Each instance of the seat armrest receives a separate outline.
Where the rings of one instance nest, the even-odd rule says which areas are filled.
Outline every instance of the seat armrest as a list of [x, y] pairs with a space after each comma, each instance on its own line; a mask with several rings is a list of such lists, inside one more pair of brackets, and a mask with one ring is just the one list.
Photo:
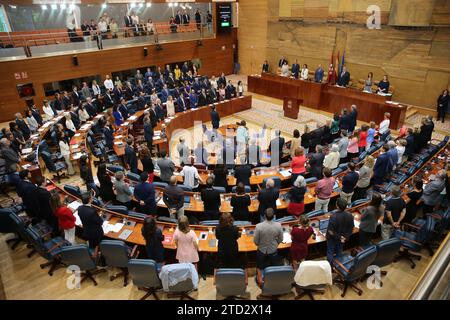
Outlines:
[[[339, 260], [335, 259], [334, 258], [334, 262], [339, 265], [343, 270], [344, 268], [344, 271], [348, 273], [349, 271]], [[352, 258], [350, 261], [353, 260]]]
[[405, 237], [400, 237], [400, 240], [409, 242], [413, 243], [417, 245], [421, 245], [419, 246], [423, 245], [421, 243], [410, 239]]
[[406, 227], [412, 228], [417, 230], [421, 229], [419, 228], [421, 227], [413, 224], [407, 223], [403, 223], [403, 226]]
[[133, 259], [137, 257], [139, 254], [139, 252], [138, 245], [135, 245], [132, 250], [130, 256], [130, 258], [134, 258]]

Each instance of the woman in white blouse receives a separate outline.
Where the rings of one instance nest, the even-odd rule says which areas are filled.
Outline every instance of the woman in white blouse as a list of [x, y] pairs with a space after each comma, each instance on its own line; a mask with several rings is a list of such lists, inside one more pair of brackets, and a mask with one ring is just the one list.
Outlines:
[[86, 122], [90, 117], [83, 104], [81, 104], [78, 110], [78, 115], [81, 122]]
[[155, 89], [154, 90], [153, 88], [152, 93], [150, 97], [150, 99], [152, 106], [154, 103], [155, 105], [158, 98], [158, 96]]
[[92, 88], [94, 95], [95, 96], [99, 95], [101, 92], [100, 88], [95, 79], [94, 81], [93, 79], [92, 84]]
[[28, 126], [32, 133], [35, 133], [37, 130], [39, 126], [38, 122], [36, 120], [33, 116], [31, 110], [27, 110], [25, 114], [26, 118], [26, 123], [27, 121]]
[[65, 124], [67, 129], [71, 131], [75, 134], [76, 130], [75, 126], [74, 125], [72, 119], [71, 121], [71, 117], [69, 113], [66, 113], [65, 116], [66, 119]]
[[152, 19], [148, 19], [147, 23], [146, 24], [146, 29], [148, 34], [153, 34], [155, 31], [154, 25], [152, 21]]
[[45, 115], [45, 120], [47, 121], [51, 120], [54, 116], [54, 114], [53, 110], [50, 105], [48, 101], [46, 100], [44, 100], [43, 110]]
[[174, 98], [170, 95], [169, 94], [166, 104], [167, 116], [170, 117], [175, 115], [175, 109], [173, 99]]
[[285, 61], [281, 68], [281, 76], [288, 77], [290, 73], [289, 71], [289, 67], [287, 63]]
[[61, 155], [63, 156], [67, 165], [69, 175], [74, 175], [75, 173], [70, 157], [70, 149], [69, 145], [65, 139], [64, 137], [64, 133], [62, 131], [59, 135], [59, 146]]
[[304, 80], [308, 80], [309, 70], [308, 72], [307, 64], [304, 64], [302, 70], [301, 68], [301, 73], [300, 78]]

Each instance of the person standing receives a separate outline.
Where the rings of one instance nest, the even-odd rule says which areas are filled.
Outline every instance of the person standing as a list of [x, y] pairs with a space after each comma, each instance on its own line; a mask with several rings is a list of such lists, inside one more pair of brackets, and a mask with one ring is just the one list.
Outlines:
[[342, 87], [347, 87], [350, 81], [350, 74], [345, 66], [343, 66], [341, 71], [338, 76], [337, 84]]
[[333, 190], [335, 179], [332, 175], [332, 171], [328, 168], [324, 168], [323, 173], [323, 178], [317, 182], [314, 193], [316, 197], [315, 204], [315, 210], [320, 210], [321, 208], [324, 212], [328, 212], [328, 206]]
[[315, 71], [314, 78], [315, 82], [320, 83], [322, 83], [324, 74], [324, 71], [321, 64], [319, 64], [317, 69]]
[[138, 165], [137, 158], [133, 145], [133, 141], [130, 137], [126, 139], [125, 154], [125, 162], [128, 166], [131, 172], [136, 174], [140, 173], [138, 171]]
[[219, 268], [236, 268], [243, 267], [239, 261], [239, 254], [238, 243], [237, 241], [240, 237], [240, 233], [236, 226], [233, 225], [234, 220], [231, 214], [226, 212], [221, 215], [219, 222], [219, 226], [215, 230], [215, 235], [218, 242], [218, 252]]
[[116, 198], [117, 203], [121, 205], [125, 205], [127, 208], [131, 210], [133, 206], [132, 199], [133, 193], [129, 186], [124, 180], [124, 175], [123, 171], [119, 171], [115, 173], [115, 178], [114, 187]]
[[326, 233], [327, 245], [327, 259], [331, 264], [335, 257], [341, 257], [344, 243], [347, 242], [352, 234], [354, 225], [354, 220], [353, 216], [350, 212], [346, 211], [347, 203], [344, 199], [340, 198], [336, 201], [337, 210], [333, 212], [330, 218], [328, 228]]
[[267, 60], [264, 60], [264, 62], [262, 68], [262, 73], [268, 73], [269, 71], [269, 65]]
[[381, 236], [383, 240], [389, 239], [392, 235], [395, 229], [399, 229], [402, 221], [405, 216], [406, 212], [406, 204], [402, 197], [402, 192], [399, 186], [393, 186], [391, 192], [392, 197], [386, 202], [386, 210], [384, 216], [383, 222], [381, 226]]
[[251, 200], [249, 195], [245, 191], [245, 185], [241, 182], [236, 185], [236, 193], [231, 196], [230, 204], [233, 210], [232, 213], [234, 220], [239, 221], [249, 221], [249, 208], [248, 208], [251, 204]]
[[363, 209], [361, 213], [359, 229], [359, 245], [363, 248], [371, 244], [371, 240], [375, 234], [379, 220], [383, 216], [385, 211], [385, 207], [382, 203], [382, 196], [378, 193], [373, 193], [372, 198], [370, 202], [368, 207]]
[[308, 241], [311, 236], [315, 237], [314, 231], [310, 224], [309, 218], [303, 215], [299, 219], [299, 224], [293, 226], [290, 234], [291, 234], [292, 243], [290, 249], [290, 255], [295, 272], [298, 268], [300, 262], [304, 260], [308, 257]]
[[163, 195], [163, 200], [169, 211], [170, 218], [178, 218], [184, 215], [184, 194], [181, 188], [177, 186], [177, 176], [171, 176], [169, 185], [164, 188]]
[[65, 134], [62, 131], [59, 135], [59, 143], [60, 152], [64, 159], [67, 166], [67, 170], [69, 175], [74, 175], [75, 173], [70, 156], [71, 156], [70, 147], [65, 138]]
[[423, 212], [424, 214], [433, 212], [434, 208], [439, 202], [441, 199], [440, 194], [445, 188], [446, 179], [447, 179], [446, 171], [443, 169], [438, 172], [435, 176], [430, 176], [430, 181], [423, 190], [423, 194], [422, 198], [423, 202]]
[[58, 220], [59, 229], [63, 231], [65, 240], [69, 241], [72, 245], [76, 245], [75, 235], [76, 227], [75, 225], [76, 219], [71, 209], [70, 209], [65, 205], [62, 204], [60, 194], [58, 193], [52, 193], [50, 203], [51, 201], [51, 207], [55, 216]]
[[81, 220], [83, 228], [83, 236], [88, 242], [89, 248], [94, 249], [99, 245], [104, 235], [102, 226], [103, 224], [103, 220], [97, 212], [96, 209], [91, 206], [92, 198], [90, 191], [82, 194], [82, 205], [78, 209], [78, 214]]
[[375, 160], [372, 156], [367, 156], [365, 159], [363, 166], [358, 170], [359, 177], [358, 181], [354, 190], [354, 194], [351, 201], [355, 201], [366, 197], [367, 190], [368, 190], [373, 173], [373, 169]]
[[272, 209], [274, 216], [277, 209], [277, 205], [276, 203], [279, 196], [279, 189], [275, 188], [275, 184], [273, 179], [267, 179], [265, 188], [260, 189], [258, 196], [259, 206], [258, 210], [260, 215], [261, 222], [264, 220], [264, 214], [268, 208]]
[[39, 216], [40, 220], [45, 220], [49, 226], [51, 226], [54, 235], [60, 234], [59, 233], [58, 221], [55, 215], [51, 205], [51, 193], [46, 189], [45, 184], [45, 178], [41, 176], [37, 176], [35, 179], [37, 189], [36, 190], [36, 199], [38, 204]]
[[311, 176], [315, 177], [318, 179], [322, 178], [322, 174], [323, 164], [325, 156], [322, 151], [324, 151], [323, 150], [322, 146], [318, 145], [314, 148], [316, 152], [310, 155], [309, 160], [309, 166], [308, 170]]
[[291, 68], [291, 72], [294, 78], [297, 79], [298, 79], [299, 75], [300, 67], [298, 63], [298, 60], [296, 59], [294, 64], [292, 64]]
[[415, 175], [412, 181], [413, 188], [414, 189], [407, 193], [406, 206], [406, 212], [404, 217], [403, 222], [407, 223], [411, 223], [417, 216], [418, 211], [422, 206], [423, 184], [423, 182], [421, 178]]
[[438, 115], [437, 120], [438, 122], [441, 118], [443, 124], [445, 121], [446, 114], [450, 104], [450, 101], [449, 90], [447, 89], [446, 88], [438, 98], [437, 101], [437, 109]]
[[162, 242], [164, 239], [161, 229], [157, 227], [155, 218], [151, 216], [147, 216], [144, 221], [141, 231], [142, 236], [145, 240], [146, 246], [146, 251], [147, 259], [155, 260], [156, 264], [158, 273], [164, 263], [164, 248]]
[[152, 214], [156, 214], [156, 206], [155, 191], [154, 187], [152, 183], [147, 182], [148, 178], [148, 172], [144, 172], [140, 174], [140, 182], [135, 186], [134, 191], [134, 196], [139, 203], [141, 207], [141, 212], [147, 214], [147, 215]]
[[288, 193], [288, 196], [290, 201], [287, 210], [288, 213], [293, 215], [297, 217], [302, 214], [303, 214], [304, 210], [304, 196], [306, 192], [306, 185], [305, 178], [301, 175], [299, 175], [294, 182], [291, 188]]
[[331, 170], [333, 170], [337, 168], [339, 164], [340, 160], [339, 146], [337, 144], [333, 144], [330, 151], [325, 157], [323, 163], [324, 168], [328, 168]]
[[291, 169], [292, 171], [291, 176], [291, 180], [292, 182], [296, 181], [297, 177], [301, 175], [306, 173], [305, 162], [306, 164], [306, 158], [304, 154], [303, 148], [299, 147], [295, 150], [295, 153], [293, 159], [292, 157], [291, 165]]
[[196, 266], [199, 260], [198, 247], [198, 239], [194, 231], [190, 229], [188, 217], [183, 215], [178, 218], [178, 225], [174, 233], [173, 238], [177, 248], [176, 254], [176, 258], [179, 263], [194, 263]]
[[213, 129], [218, 129], [220, 125], [220, 117], [217, 111], [216, 110], [215, 106], [212, 106], [211, 109], [211, 114], [210, 112], [211, 118]]
[[206, 183], [206, 188], [201, 191], [201, 199], [203, 203], [204, 209], [204, 213], [206, 217], [206, 220], [218, 220], [220, 213], [220, 208], [221, 204], [220, 193], [218, 190], [213, 188], [213, 183], [214, 181], [212, 177], [208, 177]]
[[172, 160], [168, 157], [167, 158], [167, 154], [165, 150], [160, 151], [160, 159], [158, 159], [156, 164], [159, 168], [160, 172], [160, 177], [161, 181], [168, 183], [173, 174], [175, 170], [175, 166]]
[[350, 204], [354, 193], [354, 189], [357, 184], [359, 178], [359, 174], [355, 171], [355, 165], [353, 162], [349, 162], [348, 165], [349, 172], [343, 177], [342, 182], [342, 189], [340, 195], [340, 197], [344, 199], [348, 203]]

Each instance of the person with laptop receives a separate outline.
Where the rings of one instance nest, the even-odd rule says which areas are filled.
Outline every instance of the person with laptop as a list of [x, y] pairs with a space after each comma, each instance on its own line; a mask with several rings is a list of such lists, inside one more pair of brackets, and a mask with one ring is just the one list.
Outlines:
[[[349, 240], [353, 230], [354, 224], [354, 220], [353, 216], [350, 212], [346, 211], [347, 205], [347, 201], [342, 198], [338, 198], [336, 203], [337, 209], [332, 214], [330, 218], [328, 223], [328, 227], [326, 231], [327, 245], [327, 259], [331, 264], [335, 256], [339, 257], [342, 253], [344, 243]], [[324, 232], [324, 229], [319, 231]]]

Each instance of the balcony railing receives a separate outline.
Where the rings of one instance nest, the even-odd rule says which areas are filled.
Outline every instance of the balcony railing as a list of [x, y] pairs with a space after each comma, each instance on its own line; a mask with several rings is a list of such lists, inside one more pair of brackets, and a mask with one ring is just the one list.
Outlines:
[[0, 59], [3, 60], [54, 55], [97, 50], [145, 44], [160, 44], [181, 41], [188, 41], [214, 38], [212, 24], [199, 24], [191, 23], [188, 25], [170, 25], [167, 23], [155, 23], [153, 30], [147, 30], [144, 26], [140, 28], [122, 28], [115, 31], [108, 31], [104, 33], [90, 33], [83, 35], [80, 29], [73, 33], [63, 29], [47, 30], [41, 30], [26, 32], [22, 32], [0, 33], [0, 43], [2, 47], [0, 50]]

